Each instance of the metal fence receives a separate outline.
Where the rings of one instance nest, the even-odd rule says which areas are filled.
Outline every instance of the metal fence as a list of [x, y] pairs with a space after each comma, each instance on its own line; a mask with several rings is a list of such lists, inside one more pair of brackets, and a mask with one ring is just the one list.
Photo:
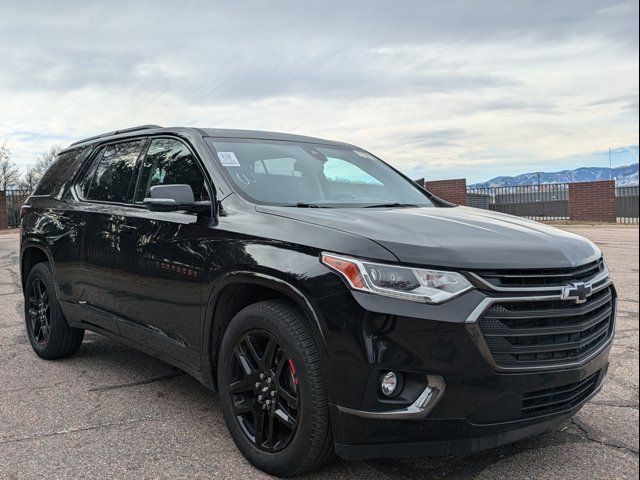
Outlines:
[[[505, 187], [467, 188], [467, 204], [472, 207], [481, 208], [537, 220], [569, 220], [569, 192], [568, 183]], [[618, 223], [628, 223], [635, 224], [639, 223], [639, 186], [616, 187], [616, 199], [617, 219]], [[8, 226], [11, 228], [20, 226], [20, 208], [31, 193], [27, 190], [6, 190], [6, 197]]]
[[481, 208], [537, 220], [569, 220], [568, 183], [536, 185], [505, 187], [471, 188], [467, 189], [467, 204], [472, 207]]
[[616, 188], [616, 208], [617, 214], [616, 214], [618, 223], [638, 223], [639, 219], [639, 186], [625, 186]]
[[20, 226], [20, 209], [31, 193], [27, 190], [5, 190], [7, 209], [7, 215], [8, 227], [12, 228]]

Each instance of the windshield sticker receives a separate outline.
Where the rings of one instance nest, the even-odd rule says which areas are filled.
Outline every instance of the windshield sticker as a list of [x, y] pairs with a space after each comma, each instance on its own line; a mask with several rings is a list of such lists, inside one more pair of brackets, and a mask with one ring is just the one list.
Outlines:
[[218, 152], [217, 155], [223, 167], [240, 167], [241, 165], [238, 160], [234, 152]]
[[371, 160], [376, 160], [376, 158], [372, 155], [366, 152], [355, 150], [354, 149], [354, 153], [363, 158], [365, 158]]

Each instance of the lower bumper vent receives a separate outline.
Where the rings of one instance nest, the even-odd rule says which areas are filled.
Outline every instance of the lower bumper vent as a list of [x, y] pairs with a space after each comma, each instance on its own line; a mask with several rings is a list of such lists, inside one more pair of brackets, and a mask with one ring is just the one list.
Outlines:
[[522, 418], [525, 419], [549, 414], [558, 413], [572, 408], [578, 405], [589, 397], [597, 389], [600, 373], [599, 371], [581, 382], [527, 393], [523, 395], [522, 408]]

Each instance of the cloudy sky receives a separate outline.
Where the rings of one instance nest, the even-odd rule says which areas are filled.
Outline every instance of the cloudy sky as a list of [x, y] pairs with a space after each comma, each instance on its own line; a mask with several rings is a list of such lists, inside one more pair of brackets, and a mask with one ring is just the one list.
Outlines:
[[0, 5], [0, 137], [13, 152], [13, 160], [24, 168], [48, 147], [106, 131], [147, 123], [286, 131], [351, 142], [372, 151], [414, 177], [447, 178], [464, 176], [475, 182], [499, 175], [607, 164], [606, 149], [614, 148], [614, 166], [638, 161], [638, 2], [574, 0], [534, 1], [350, 1], [290, 2], [245, 0], [241, 2], [189, 1], [118, 2], [1, 0]]

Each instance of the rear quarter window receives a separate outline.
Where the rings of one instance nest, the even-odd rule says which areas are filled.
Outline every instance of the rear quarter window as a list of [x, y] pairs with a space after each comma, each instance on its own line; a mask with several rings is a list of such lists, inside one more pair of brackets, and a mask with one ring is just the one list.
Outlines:
[[89, 147], [84, 147], [63, 152], [59, 154], [44, 174], [34, 191], [34, 195], [46, 195], [54, 197], [59, 197], [62, 193], [64, 186], [76, 173], [79, 169], [86, 155], [90, 149]]

